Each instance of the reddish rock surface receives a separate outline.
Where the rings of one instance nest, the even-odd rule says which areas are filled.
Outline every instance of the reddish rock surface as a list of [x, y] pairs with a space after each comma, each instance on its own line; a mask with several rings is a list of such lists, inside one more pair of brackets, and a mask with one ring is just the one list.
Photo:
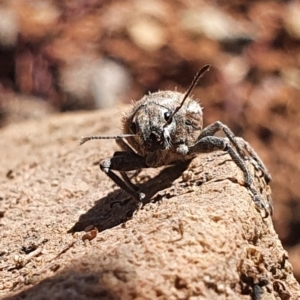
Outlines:
[[169, 2], [161, 1], [118, 1], [98, 0], [80, 1], [2, 0], [0, 8], [0, 121], [2, 126], [30, 119], [44, 119], [54, 110], [59, 111], [112, 106], [119, 102], [127, 102], [141, 98], [146, 92], [178, 87], [181, 92], [185, 90], [200, 67], [208, 63], [213, 66], [210, 73], [203, 78], [194, 92], [204, 107], [206, 125], [218, 119], [229, 125], [234, 132], [250, 142], [269, 168], [273, 177], [272, 187], [275, 210], [273, 218], [276, 231], [290, 255], [296, 277], [300, 281], [300, 220], [300, 186], [297, 181], [300, 176], [300, 112], [299, 99], [300, 77], [300, 26], [299, 22], [300, 6], [298, 1], [279, 2], [271, 1], [219, 1], [213, 2], [180, 0]]
[[[256, 209], [253, 200], [245, 187], [242, 173], [228, 155], [222, 152], [200, 155], [190, 163], [172, 166], [165, 169], [144, 169], [135, 179], [147, 195], [144, 208], [132, 215], [137, 206], [98, 168], [99, 159], [110, 156], [117, 148], [113, 141], [96, 142], [78, 147], [78, 136], [94, 131], [103, 134], [110, 134], [116, 131], [115, 124], [120, 115], [119, 109], [94, 113], [82, 113], [54, 116], [42, 121], [29, 122], [21, 127], [11, 124], [1, 131], [1, 152], [4, 159], [0, 168], [1, 187], [0, 294], [6, 300], [31, 299], [184, 299], [191, 297], [205, 299], [252, 299], [260, 294], [262, 299], [299, 299], [300, 287], [293, 275], [292, 267], [273, 227], [271, 218], [263, 218], [264, 213]], [[265, 185], [261, 172], [256, 172], [254, 185], [262, 192], [264, 201], [269, 189]]]

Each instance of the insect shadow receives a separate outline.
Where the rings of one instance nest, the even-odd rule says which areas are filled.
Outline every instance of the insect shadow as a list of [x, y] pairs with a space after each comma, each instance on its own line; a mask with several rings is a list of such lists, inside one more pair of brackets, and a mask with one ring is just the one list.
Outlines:
[[[138, 208], [137, 202], [120, 189], [118, 189], [110, 193], [104, 197], [96, 201], [94, 206], [85, 213], [81, 215], [75, 225], [67, 233], [73, 233], [86, 230], [84, 229], [91, 226], [97, 228], [99, 232], [100, 232], [118, 225], [125, 222], [132, 217], [134, 213]], [[152, 198], [155, 194], [171, 186], [175, 180], [182, 176], [183, 171], [186, 170], [191, 160], [187, 161], [184, 161], [178, 164], [169, 166], [160, 171], [158, 175], [151, 178], [140, 186], [142, 192], [146, 191], [146, 196], [143, 200], [143, 205], [144, 205], [152, 201], [158, 201], [162, 199], [162, 196], [158, 196], [153, 199]]]

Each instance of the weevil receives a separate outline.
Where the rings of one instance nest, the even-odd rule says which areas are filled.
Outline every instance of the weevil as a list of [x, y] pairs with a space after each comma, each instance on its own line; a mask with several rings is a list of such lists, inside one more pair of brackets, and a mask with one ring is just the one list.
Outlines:
[[[105, 159], [100, 162], [100, 168], [106, 174], [122, 189], [139, 203], [141, 203], [146, 194], [140, 192], [138, 187], [132, 183], [126, 172], [146, 168], [174, 164], [180, 161], [189, 160], [199, 153], [208, 153], [218, 150], [226, 151], [244, 174], [244, 184], [258, 207], [265, 210], [266, 216], [272, 213], [272, 205], [264, 203], [260, 195], [253, 186], [253, 179], [245, 162], [250, 161], [256, 169], [261, 169], [268, 184], [271, 179], [269, 172], [259, 157], [253, 149], [244, 139], [235, 136], [228, 126], [219, 121], [203, 128], [203, 113], [202, 108], [198, 101], [189, 96], [199, 80], [209, 69], [211, 65], [204, 65], [196, 75], [190, 86], [185, 94], [172, 91], [161, 91], [147, 95], [135, 103], [129, 112], [123, 118], [123, 134], [112, 136], [89, 136], [81, 138], [80, 145], [92, 139], [115, 139], [122, 150], [114, 153], [113, 157]], [[219, 131], [223, 131], [226, 137], [217, 137], [213, 135]], [[114, 172], [119, 172], [120, 177]]]

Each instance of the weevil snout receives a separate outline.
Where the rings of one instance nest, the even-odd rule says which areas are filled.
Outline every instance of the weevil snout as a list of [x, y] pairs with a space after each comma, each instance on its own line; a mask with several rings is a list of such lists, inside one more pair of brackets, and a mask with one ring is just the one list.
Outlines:
[[162, 135], [156, 131], [152, 131], [149, 136], [149, 140], [150, 140], [155, 143], [159, 143], [159, 145], [162, 141]]
[[165, 150], [169, 149], [171, 145], [171, 137], [169, 132], [166, 128], [154, 126], [152, 126], [148, 132], [144, 134], [144, 144], [146, 148], [148, 151]]
[[164, 149], [164, 144], [163, 131], [159, 128], [154, 128], [156, 127], [152, 128], [151, 129], [151, 130], [147, 136], [144, 136], [145, 140], [145, 146], [151, 151], [159, 150], [160, 149]]
[[172, 135], [174, 135], [176, 131], [176, 125], [172, 118], [172, 111], [169, 109], [156, 103], [148, 103], [147, 107], [143, 107], [138, 111], [136, 113], [133, 119], [130, 127], [132, 133], [136, 133], [142, 140], [146, 150], [148, 151], [165, 150], [169, 149], [171, 145]]

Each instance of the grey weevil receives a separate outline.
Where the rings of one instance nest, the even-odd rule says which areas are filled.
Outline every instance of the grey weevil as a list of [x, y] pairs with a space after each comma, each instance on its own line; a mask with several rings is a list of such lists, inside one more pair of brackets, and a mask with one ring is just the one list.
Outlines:
[[[122, 189], [140, 204], [145, 196], [130, 180], [126, 172], [151, 167], [157, 167], [191, 159], [199, 153], [208, 153], [218, 150], [226, 151], [243, 173], [245, 185], [257, 206], [265, 211], [267, 217], [273, 211], [270, 203], [265, 204], [254, 187], [252, 177], [245, 163], [246, 159], [250, 161], [256, 169], [260, 169], [263, 173], [267, 184], [271, 181], [271, 177], [266, 167], [251, 146], [243, 139], [235, 136], [228, 127], [219, 121], [203, 128], [203, 114], [201, 105], [189, 96], [202, 75], [209, 70], [210, 65], [204, 65], [197, 74], [185, 94], [172, 91], [161, 91], [147, 95], [135, 103], [129, 112], [123, 119], [123, 134], [112, 136], [89, 136], [81, 138], [80, 145], [92, 139], [115, 139], [122, 150], [114, 153], [113, 157], [105, 159], [100, 162], [100, 168]], [[226, 137], [217, 137], [213, 135], [219, 131], [223, 131]], [[119, 171], [120, 177], [114, 171]]]

